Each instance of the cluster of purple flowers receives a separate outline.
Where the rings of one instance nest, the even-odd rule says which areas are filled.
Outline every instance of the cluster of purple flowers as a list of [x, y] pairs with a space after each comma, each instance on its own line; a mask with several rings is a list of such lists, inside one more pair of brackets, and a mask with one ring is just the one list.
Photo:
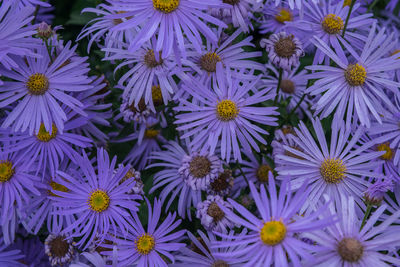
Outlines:
[[[101, 4], [81, 10], [93, 18], [81, 30], [75, 43], [63, 40], [61, 26], [52, 26], [54, 6], [46, 0], [0, 0], [0, 267], [29, 266], [116, 266], [129, 267], [200, 266], [209, 267], [320, 266], [400, 266], [400, 192], [400, 84], [400, 2], [396, 0], [375, 1], [363, 0], [108, 0]], [[90, 65], [93, 52], [113, 68], [102, 74]], [[86, 41], [88, 56], [82, 56], [77, 47]]]

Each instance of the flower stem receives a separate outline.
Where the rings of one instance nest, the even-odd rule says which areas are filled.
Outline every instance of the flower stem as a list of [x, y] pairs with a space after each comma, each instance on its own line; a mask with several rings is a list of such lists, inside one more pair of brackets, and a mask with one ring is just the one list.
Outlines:
[[368, 8], [367, 12], [370, 12], [377, 3], [379, 0], [374, 0], [374, 1]]
[[281, 68], [279, 68], [279, 72], [278, 83], [276, 91], [276, 96], [274, 100], [274, 105], [275, 107], [279, 98], [279, 92], [281, 84], [282, 79], [283, 69]]
[[236, 161], [236, 165], [238, 169], [239, 169], [242, 176], [243, 176], [249, 186], [249, 181], [245, 175], [238, 161]]
[[47, 50], [50, 60], [51, 63], [53, 63], [53, 59], [51, 53], [51, 45], [49, 45], [49, 39], [45, 39], [47, 40], [44, 40]]
[[368, 204], [366, 210], [362, 223], [361, 222], [360, 231], [363, 228], [370, 213], [372, 208], [372, 205], [370, 204]]
[[345, 33], [349, 20], [350, 16], [354, 6], [355, 2], [355, 0], [352, 0], [350, 6], [345, 22], [344, 27], [342, 33], [342, 37], [344, 37]]

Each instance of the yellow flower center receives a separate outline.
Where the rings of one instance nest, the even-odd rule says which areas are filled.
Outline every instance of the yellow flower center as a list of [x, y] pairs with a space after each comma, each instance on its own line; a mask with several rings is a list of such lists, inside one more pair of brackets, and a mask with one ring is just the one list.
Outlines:
[[272, 168], [268, 165], [266, 164], [262, 164], [258, 169], [256, 175], [257, 179], [261, 182], [268, 182], [268, 176], [269, 172], [272, 172]]
[[216, 64], [221, 61], [221, 59], [218, 54], [217, 54], [214, 52], [209, 52], [205, 54], [200, 58], [200, 66], [205, 70], [210, 73], [216, 71]]
[[6, 182], [10, 180], [13, 175], [14, 175], [15, 171], [11, 162], [10, 161], [0, 160], [0, 182]]
[[350, 86], [359, 86], [363, 85], [366, 79], [367, 73], [365, 69], [362, 65], [356, 64], [349, 64], [344, 74], [346, 80]]
[[386, 153], [381, 156], [381, 159], [386, 160], [391, 160], [393, 157], [393, 152], [390, 146], [389, 142], [384, 142], [386, 143], [379, 144], [377, 147], [377, 151], [385, 151]]
[[108, 195], [105, 191], [99, 189], [91, 193], [88, 200], [90, 209], [94, 211], [99, 213], [104, 211], [108, 208], [110, 203], [110, 199]]
[[325, 159], [323, 163], [321, 164], [320, 169], [320, 173], [326, 183], [333, 184], [337, 184], [341, 182], [345, 177], [346, 167], [340, 159]]
[[234, 102], [230, 100], [221, 100], [217, 105], [217, 115], [220, 120], [224, 121], [228, 121], [232, 120], [236, 118], [239, 112], [239, 110]]
[[52, 126], [52, 130], [51, 135], [48, 131], [47, 132], [43, 123], [42, 122], [38, 133], [36, 136], [40, 141], [44, 142], [48, 142], [56, 136], [58, 131], [56, 126], [53, 123]]
[[135, 248], [138, 253], [142, 255], [146, 255], [148, 254], [154, 249], [155, 245], [155, 240], [153, 236], [147, 233], [146, 233], [142, 235], [135, 240]]
[[35, 95], [43, 95], [49, 88], [49, 82], [47, 78], [44, 74], [38, 73], [31, 75], [26, 83], [26, 86], [30, 94]]
[[157, 137], [159, 133], [159, 131], [154, 129], [146, 129], [144, 135], [145, 138], [149, 139], [153, 139]]
[[169, 13], [177, 9], [179, 5], [180, 1], [181, 0], [153, 0], [153, 4], [154, 8], [164, 13]]
[[330, 34], [337, 34], [344, 28], [344, 24], [342, 19], [338, 16], [334, 14], [329, 14], [325, 16], [321, 24], [324, 31]]
[[282, 8], [275, 16], [275, 20], [283, 24], [287, 21], [292, 21], [292, 14], [290, 10]]
[[156, 86], [152, 86], [152, 99], [155, 106], [159, 106], [163, 104], [162, 92], [160, 86], [158, 85], [154, 85]]
[[352, 1], [353, 0], [345, 0], [343, 4], [343, 7], [348, 6], [350, 6]]
[[[53, 190], [64, 192], [69, 192], [69, 189], [63, 185], [60, 184], [53, 181], [52, 181], [49, 183]], [[49, 195], [56, 197], [60, 197], [49, 190]]]
[[267, 245], [273, 246], [279, 243], [285, 238], [287, 230], [286, 231], [286, 226], [280, 221], [270, 221], [265, 223], [260, 232], [260, 237], [263, 242]]
[[144, 57], [144, 61], [146, 65], [150, 68], [154, 68], [158, 66], [163, 64], [163, 59], [161, 57], [161, 50], [159, 53], [159, 61], [156, 60], [154, 52], [151, 48], [150, 50], [147, 51]]

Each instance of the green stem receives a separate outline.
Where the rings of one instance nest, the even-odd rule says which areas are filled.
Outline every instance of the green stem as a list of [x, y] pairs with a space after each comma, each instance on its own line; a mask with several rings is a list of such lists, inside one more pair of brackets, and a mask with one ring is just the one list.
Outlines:
[[276, 90], [276, 96], [274, 100], [274, 105], [275, 107], [279, 98], [279, 92], [281, 84], [282, 79], [283, 69], [281, 68], [279, 68], [279, 72], [278, 83]]
[[301, 98], [297, 104], [292, 110], [289, 114], [288, 117], [289, 118], [294, 114], [297, 109], [303, 101], [305, 98], [306, 94], [304, 93]]
[[249, 186], [249, 181], [245, 175], [238, 161], [236, 163], [237, 168], [239, 169], [242, 176], [243, 176]]
[[368, 218], [372, 208], [372, 205], [370, 204], [368, 204], [366, 210], [363, 220], [360, 227], [360, 231], [363, 228], [366, 222], [367, 218]]
[[34, 12], [34, 17], [31, 22], [32, 25], [34, 25], [36, 20], [37, 15], [40, 7], [41, 6], [37, 5]]
[[342, 37], [344, 37], [346, 29], [347, 29], [348, 22], [353, 8], [355, 3], [355, 0], [352, 0], [350, 6], [349, 11], [346, 18], [344, 26], [342, 33]]
[[44, 40], [47, 50], [50, 60], [51, 63], [53, 63], [53, 59], [51, 53], [51, 47], [48, 42], [49, 40], [50, 39], [45, 39], [47, 40]]
[[370, 12], [377, 3], [379, 0], [374, 0], [374, 1], [369, 7], [367, 11], [368, 12]]

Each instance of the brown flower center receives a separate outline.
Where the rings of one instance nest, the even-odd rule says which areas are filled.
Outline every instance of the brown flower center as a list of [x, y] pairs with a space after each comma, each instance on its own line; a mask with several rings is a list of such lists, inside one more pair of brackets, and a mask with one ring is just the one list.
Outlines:
[[196, 178], [202, 178], [209, 174], [211, 169], [211, 163], [207, 157], [203, 156], [195, 156], [191, 161], [189, 165], [189, 169], [191, 174], [192, 175]]
[[275, 43], [274, 48], [276, 54], [280, 57], [284, 58], [288, 58], [294, 55], [295, 54], [296, 46], [296, 45], [293, 40], [294, 36], [292, 35], [280, 39]]
[[229, 267], [229, 264], [226, 262], [222, 260], [218, 260], [214, 262], [212, 266], [213, 267]]
[[214, 52], [209, 52], [205, 54], [200, 58], [200, 66], [205, 70], [208, 72], [215, 72], [216, 70], [216, 64], [221, 61], [221, 58]]
[[159, 57], [159, 61], [156, 60], [154, 52], [151, 48], [150, 50], [148, 50], [144, 57], [144, 61], [146, 65], [150, 68], [153, 68], [163, 64], [163, 59], [161, 57], [161, 51], [159, 52], [160, 56]]
[[268, 182], [268, 176], [269, 172], [272, 172], [272, 168], [268, 165], [266, 164], [264, 164], [260, 166], [257, 171], [256, 176], [258, 180], [258, 181], [263, 182]]
[[146, 110], [146, 106], [145, 102], [143, 98], [141, 98], [138, 104], [137, 108], [135, 107], [134, 102], [129, 106], [129, 108], [132, 112], [136, 113], [140, 113]]
[[217, 203], [216, 202], [212, 202], [209, 206], [207, 210], [207, 214], [213, 218], [214, 222], [218, 222], [224, 218], [225, 214], [219, 207]]
[[220, 192], [229, 188], [233, 186], [232, 183], [233, 185], [232, 171], [227, 169], [223, 171], [225, 172], [220, 173], [217, 179], [210, 183], [210, 186], [214, 192]]
[[295, 91], [295, 87], [294, 83], [290, 80], [285, 79], [281, 81], [281, 83], [280, 87], [284, 93], [291, 94], [293, 94]]
[[357, 240], [353, 238], [343, 238], [338, 244], [337, 249], [339, 254], [344, 261], [353, 262], [357, 262], [361, 259], [363, 255], [364, 249], [363, 245]]
[[58, 236], [50, 241], [48, 245], [49, 245], [50, 252], [53, 257], [62, 258], [66, 255], [68, 254], [69, 248], [69, 243], [65, 240], [65, 236], [64, 235], [62, 236]]

